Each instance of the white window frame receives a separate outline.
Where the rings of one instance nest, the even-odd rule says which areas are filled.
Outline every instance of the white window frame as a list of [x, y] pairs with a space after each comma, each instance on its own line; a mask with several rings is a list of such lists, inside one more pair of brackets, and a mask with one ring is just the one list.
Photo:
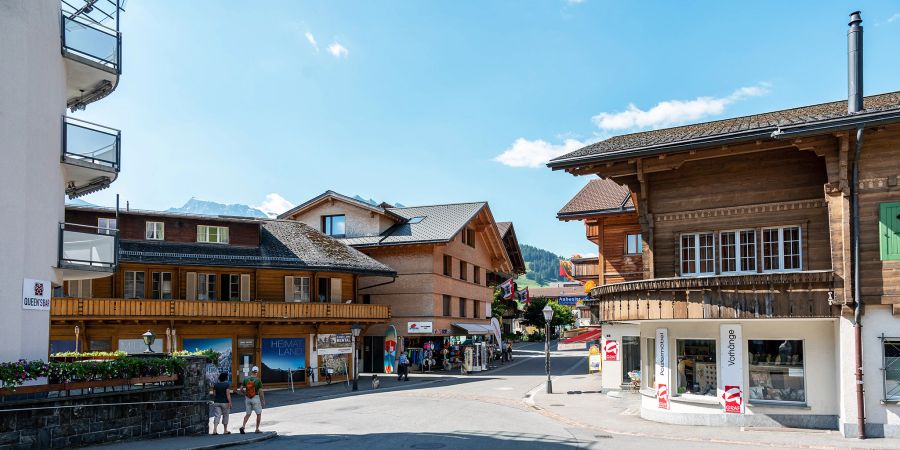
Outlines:
[[[716, 232], [712, 231], [702, 231], [704, 232], [684, 233], [679, 234], [679, 271], [682, 277], [691, 276], [704, 276], [715, 275], [717, 256], [717, 251]], [[712, 271], [704, 272], [700, 272], [700, 252], [699, 237], [702, 235], [710, 235], [712, 238]], [[684, 261], [683, 257], [684, 253], [683, 240], [687, 236], [694, 236], [693, 254], [696, 272], [684, 272]]]
[[[145, 293], [146, 289], [146, 273], [143, 271], [124, 271], [124, 275], [123, 291], [125, 299], [145, 299], [146, 297]], [[141, 283], [143, 288], [139, 293], [137, 290], [137, 274], [142, 274], [143, 278]], [[128, 292], [128, 278], [131, 277], [132, 286], [131, 284], [132, 292]]]
[[888, 390], [888, 381], [893, 379], [888, 378], [890, 374], [888, 373], [896, 370], [893, 365], [888, 363], [887, 354], [887, 346], [900, 346], [900, 338], [894, 337], [888, 337], [884, 335], [880, 336], [881, 341], [882, 359], [883, 396], [883, 401], [888, 402], [893, 402], [900, 401], [900, 392], [893, 390], [889, 393]]
[[[642, 255], [642, 245], [643, 241], [641, 232], [636, 234], [625, 234], [625, 255]], [[634, 239], [634, 252], [631, 247], [632, 241]]]
[[197, 273], [196, 294], [198, 300], [218, 300], [210, 297], [209, 293], [210, 279], [211, 276], [213, 279], [212, 283], [214, 296], [218, 291], [218, 284], [219, 280], [216, 273]]
[[[803, 270], [803, 230], [801, 225], [785, 225], [774, 227], [765, 227], [760, 229], [759, 244], [761, 249], [761, 263], [760, 267], [763, 272], [797, 272]], [[796, 228], [798, 231], [798, 249], [799, 267], [789, 269], [785, 269], [784, 234], [784, 230], [790, 228]], [[777, 256], [778, 268], [766, 269], [766, 258], [764, 253], [766, 244], [764, 240], [765, 234], [767, 230], [777, 230], [778, 240], [777, 244], [778, 254]]]
[[[150, 283], [151, 285], [151, 297], [155, 299], [174, 299], [174, 282], [173, 273], [170, 271], [152, 271]], [[169, 283], [168, 290], [164, 289], [165, 275], [168, 275], [168, 281]], [[153, 288], [156, 283], [157, 289]], [[165, 297], [167, 293], [169, 297]], [[153, 295], [158, 293], [158, 296]]]
[[149, 221], [145, 221], [145, 236], [146, 240], [164, 240], [165, 228], [165, 222]]
[[[227, 226], [201, 225], [197, 225], [197, 242], [202, 243], [227, 244], [229, 243], [229, 232]], [[216, 229], [216, 241], [210, 240], [210, 229]]]
[[[302, 277], [295, 276], [293, 279], [293, 302], [303, 302], [307, 303], [310, 302], [311, 285], [310, 284], [310, 277]], [[304, 289], [304, 284], [305, 286], [305, 292]]]
[[[732, 271], [726, 271], [724, 266], [725, 260], [723, 251], [717, 251], [717, 255], [719, 269], [722, 274], [740, 274], [757, 273], [759, 267], [757, 243], [759, 239], [755, 229], [735, 229], [733, 230], [724, 230], [718, 232], [717, 250], [722, 250], [722, 235], [727, 234], [735, 234], [735, 266], [736, 270]], [[753, 246], [753, 255], [754, 269], [742, 270], [742, 259], [745, 255], [742, 252], [742, 234], [746, 232], [752, 233], [754, 237]]]
[[98, 227], [97, 234], [113, 235], [117, 228], [117, 218], [98, 218]]
[[719, 350], [720, 352], [720, 339], [716, 337], [675, 337], [671, 352], [674, 357], [674, 364], [670, 369], [670, 376], [674, 374], [674, 381], [673, 386], [670, 392], [670, 396], [677, 397], [681, 397], [685, 399], [704, 399], [717, 398], [716, 394], [712, 396], [687, 392], [679, 394], [678, 389], [680, 385], [681, 376], [678, 370], [678, 341], [711, 341], [715, 344], [715, 349], [713, 353], [716, 359], [715, 365], [716, 369], [716, 380], [715, 385], [719, 388], [721, 379]]

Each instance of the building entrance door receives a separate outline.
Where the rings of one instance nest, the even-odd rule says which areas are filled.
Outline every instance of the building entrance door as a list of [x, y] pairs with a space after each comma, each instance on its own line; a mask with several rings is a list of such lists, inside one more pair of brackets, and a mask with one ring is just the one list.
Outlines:
[[363, 372], [372, 373], [383, 373], [384, 367], [384, 336], [364, 336], [363, 343]]
[[627, 372], [640, 370], [641, 363], [640, 352], [640, 342], [638, 336], [622, 336], [622, 370], [623, 384], [629, 384], [632, 382]]

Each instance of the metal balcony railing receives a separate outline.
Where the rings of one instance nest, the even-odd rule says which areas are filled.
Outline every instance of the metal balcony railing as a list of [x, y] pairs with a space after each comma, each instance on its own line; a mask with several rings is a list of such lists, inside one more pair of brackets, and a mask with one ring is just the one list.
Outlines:
[[118, 29], [120, 7], [117, 1], [108, 0], [80, 1], [73, 0], [67, 1], [63, 0], [61, 4], [62, 8], [61, 23], [61, 33], [63, 53], [106, 71], [116, 74], [121, 74], [121, 34]]
[[59, 223], [58, 268], [107, 272], [115, 271], [118, 263], [118, 249], [119, 245], [118, 230], [85, 225], [66, 223]]
[[63, 117], [63, 135], [62, 152], [63, 162], [73, 162], [90, 164], [111, 171], [118, 172], [120, 168], [120, 155], [121, 131], [97, 124], [68, 117]]

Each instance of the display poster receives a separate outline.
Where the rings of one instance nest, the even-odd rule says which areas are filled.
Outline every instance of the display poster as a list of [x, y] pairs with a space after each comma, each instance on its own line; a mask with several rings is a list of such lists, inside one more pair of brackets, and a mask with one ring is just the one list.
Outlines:
[[414, 321], [412, 322], [407, 322], [407, 332], [410, 334], [433, 334], [433, 322], [429, 321]]
[[291, 381], [291, 376], [295, 382], [303, 382], [306, 365], [306, 338], [263, 338], [261, 353], [261, 374], [263, 383], [285, 383]]
[[600, 371], [601, 369], [601, 362], [602, 358], [599, 346], [595, 344], [590, 346], [588, 359], [589, 367], [589, 372]]
[[26, 310], [41, 310], [48, 311], [50, 308], [52, 286], [50, 281], [25, 278], [23, 283], [22, 300], [22, 308]]
[[385, 331], [384, 350], [384, 373], [388, 374], [392, 374], [396, 372], [397, 356], [397, 343], [398, 338], [396, 329], [393, 325], [389, 325]]
[[228, 374], [230, 382], [232, 377], [232, 338], [184, 338], [182, 342], [181, 348], [188, 351], [193, 351], [210, 349], [220, 353], [219, 362], [207, 365], [207, 379], [213, 382], [218, 382], [218, 377], [220, 372], [224, 372]]
[[741, 324], [721, 324], [720, 329], [720, 343], [721, 381], [723, 392], [721, 398], [725, 413], [733, 413], [740, 414], [744, 413], [743, 387], [743, 349]]
[[317, 353], [320, 355], [351, 354], [353, 352], [352, 345], [352, 334], [348, 333], [339, 333], [335, 334], [319, 334], [317, 337]]
[[617, 340], [606, 340], [604, 344], [604, 361], [619, 361], [619, 348]]
[[663, 409], [669, 409], [670, 405], [669, 398], [670, 398], [669, 387], [669, 362], [670, 358], [669, 351], [669, 347], [668, 332], [667, 328], [657, 328], [655, 334], [655, 343], [656, 347], [655, 356], [655, 368], [656, 390], [658, 402], [658, 408]]
[[[118, 350], [130, 354], [144, 353], [147, 349], [147, 345], [143, 341], [143, 339], [118, 339]], [[151, 345], [151, 351], [158, 353], [163, 353], [163, 340], [158, 338]]]

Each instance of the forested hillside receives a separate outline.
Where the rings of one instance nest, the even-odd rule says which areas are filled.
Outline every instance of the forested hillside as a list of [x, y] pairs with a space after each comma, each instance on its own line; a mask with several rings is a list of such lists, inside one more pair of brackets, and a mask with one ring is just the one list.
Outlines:
[[559, 276], [559, 256], [549, 251], [524, 244], [520, 245], [522, 254], [528, 268], [525, 276], [520, 278], [521, 281], [516, 280], [520, 288], [529, 285], [545, 285], [548, 283], [558, 281], [565, 281], [565, 279]]

